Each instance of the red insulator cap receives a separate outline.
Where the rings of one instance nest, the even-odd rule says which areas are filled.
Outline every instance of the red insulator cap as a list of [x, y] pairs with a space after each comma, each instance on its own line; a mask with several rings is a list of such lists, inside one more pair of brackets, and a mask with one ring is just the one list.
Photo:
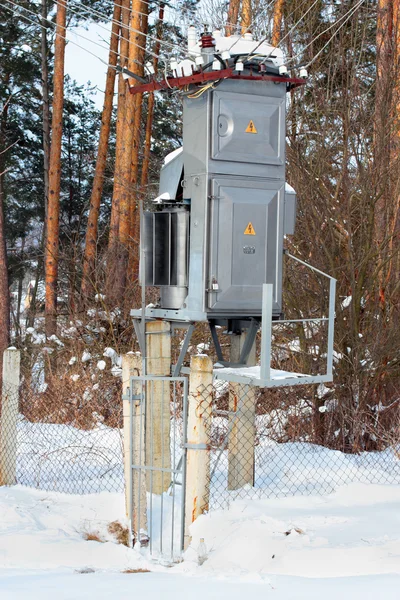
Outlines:
[[211, 48], [215, 47], [215, 41], [211, 34], [209, 33], [205, 33], [201, 35], [200, 44], [201, 48]]

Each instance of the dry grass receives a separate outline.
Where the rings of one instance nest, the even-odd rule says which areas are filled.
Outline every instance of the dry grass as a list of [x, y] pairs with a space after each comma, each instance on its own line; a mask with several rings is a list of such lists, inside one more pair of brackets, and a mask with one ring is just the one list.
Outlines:
[[92, 531], [85, 531], [84, 533], [83, 531], [82, 537], [87, 541], [95, 541], [100, 543], [104, 543], [105, 541], [100, 536], [98, 532]]
[[110, 535], [114, 536], [115, 539], [118, 543], [129, 547], [129, 532], [128, 528], [123, 526], [119, 521], [114, 521], [109, 523], [108, 527], [108, 531]]
[[150, 571], [146, 569], [142, 569], [138, 568], [140, 569], [127, 569], [123, 571], [122, 572], [126, 574], [130, 574], [145, 573], [149, 573]]

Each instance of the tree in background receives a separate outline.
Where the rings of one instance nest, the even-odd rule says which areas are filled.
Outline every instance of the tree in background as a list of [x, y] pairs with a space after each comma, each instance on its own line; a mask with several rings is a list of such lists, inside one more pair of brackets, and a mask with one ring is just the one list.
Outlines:
[[46, 288], [46, 333], [48, 337], [56, 333], [57, 321], [57, 291], [59, 248], [59, 225], [60, 203], [61, 167], [62, 124], [63, 116], [64, 82], [65, 41], [66, 19], [66, 0], [60, 0], [57, 5], [56, 32], [54, 58], [53, 94], [52, 113], [52, 125], [49, 167], [49, 192], [46, 222], [45, 278]]
[[99, 214], [105, 173], [112, 115], [116, 72], [115, 67], [117, 63], [121, 13], [121, 6], [118, 0], [114, 0], [109, 56], [108, 60], [109, 66], [107, 71], [103, 110], [102, 115], [96, 163], [96, 169], [93, 183], [86, 234], [81, 288], [83, 299], [88, 299], [90, 294], [95, 290], [95, 267], [97, 243]]

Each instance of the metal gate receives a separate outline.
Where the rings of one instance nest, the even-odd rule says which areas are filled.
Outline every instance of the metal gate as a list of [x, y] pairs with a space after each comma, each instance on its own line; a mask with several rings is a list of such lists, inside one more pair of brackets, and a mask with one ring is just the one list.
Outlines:
[[186, 449], [188, 382], [186, 377], [148, 376], [130, 377], [130, 398], [129, 438], [131, 442], [129, 450], [130, 479], [127, 483], [128, 495], [128, 513], [131, 517], [130, 524], [132, 543], [149, 548], [151, 557], [172, 562], [180, 561], [184, 545]]

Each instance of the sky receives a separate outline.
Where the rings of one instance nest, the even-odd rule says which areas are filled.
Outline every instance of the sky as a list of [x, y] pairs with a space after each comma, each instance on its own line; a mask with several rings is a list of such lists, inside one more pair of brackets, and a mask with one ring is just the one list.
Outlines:
[[[89, 81], [93, 84], [97, 86], [98, 90], [96, 94], [93, 98], [98, 108], [102, 110], [106, 75], [108, 58], [108, 47], [111, 29], [111, 23], [109, 24], [90, 24], [87, 29], [82, 27], [77, 28], [68, 31], [67, 38], [72, 41], [67, 44], [65, 59], [65, 73], [77, 81], [80, 85], [85, 84]], [[96, 56], [91, 55], [88, 51], [82, 50], [82, 47], [91, 52]], [[103, 59], [103, 63], [98, 59]], [[79, 44], [80, 48], [75, 44]]]

